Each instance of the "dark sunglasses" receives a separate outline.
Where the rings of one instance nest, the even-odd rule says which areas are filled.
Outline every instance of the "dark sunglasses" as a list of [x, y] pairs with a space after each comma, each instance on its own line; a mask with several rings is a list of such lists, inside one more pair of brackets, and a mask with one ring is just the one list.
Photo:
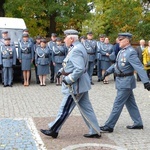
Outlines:
[[125, 39], [126, 38], [120, 38], [117, 40], [121, 41]]

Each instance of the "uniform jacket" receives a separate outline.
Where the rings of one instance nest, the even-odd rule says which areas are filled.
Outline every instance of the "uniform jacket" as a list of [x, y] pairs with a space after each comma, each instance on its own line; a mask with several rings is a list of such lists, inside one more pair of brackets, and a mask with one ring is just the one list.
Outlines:
[[114, 53], [113, 49], [113, 45], [111, 44], [106, 44], [104, 43], [100, 45], [100, 48], [101, 60], [106, 61], [110, 61], [110, 60], [109, 56], [106, 56], [106, 52], [107, 53], [111, 54], [116, 55], [112, 53]]
[[101, 60], [101, 52], [100, 54], [101, 45], [105, 43], [102, 42], [100, 41], [97, 41], [96, 54], [97, 60]]
[[22, 41], [20, 41], [18, 45], [18, 57], [20, 60], [25, 59], [32, 59], [33, 61], [34, 57], [34, 53], [33, 44], [30, 40], [26, 42]]
[[13, 46], [8, 46], [2, 45], [0, 48], [0, 65], [3, 65], [3, 67], [12, 67], [12, 65], [16, 65], [16, 60], [17, 56], [15, 47]]
[[[150, 68], [150, 46], [148, 51], [148, 47], [146, 47], [143, 52], [143, 60], [144, 68], [145, 70], [149, 70]], [[148, 64], [149, 64], [149, 66], [145, 66]]]
[[94, 62], [96, 58], [96, 53], [97, 55], [96, 50], [97, 42], [94, 40], [85, 40], [83, 43], [84, 46], [88, 54], [88, 61], [90, 62]]
[[36, 50], [35, 59], [35, 63], [39, 65], [46, 65], [50, 64], [51, 59], [49, 47], [48, 49], [47, 45], [44, 49], [40, 47], [39, 46]]
[[[72, 84], [73, 88], [74, 95], [75, 94], [82, 93], [88, 91], [91, 87], [89, 75], [87, 73], [88, 57], [86, 50], [82, 44], [78, 41], [74, 42], [67, 55], [63, 63], [63, 68], [59, 71], [64, 72], [69, 74], [66, 76], [64, 76], [67, 83]], [[69, 93], [69, 90], [67, 86], [63, 83], [62, 86], [62, 92], [65, 93]]]
[[[149, 82], [149, 80], [147, 76], [146, 71], [144, 69], [142, 64], [137, 55], [137, 53], [133, 47], [129, 46], [124, 49], [121, 49], [118, 54], [116, 60], [115, 64], [114, 64], [109, 68], [106, 70], [108, 73], [112, 73], [114, 72], [118, 74], [122, 74], [121, 73], [125, 74], [134, 72], [134, 70], [136, 70], [140, 78], [143, 83]], [[116, 89], [122, 90], [123, 89], [134, 89], [136, 86], [135, 76], [133, 74], [132, 76], [120, 77], [116, 77]]]
[[50, 53], [52, 56], [53, 46], [57, 45], [55, 44], [57, 43], [53, 41], [49, 41], [47, 44], [47, 45], [50, 50]]
[[57, 45], [57, 44], [53, 46], [52, 57], [52, 61], [55, 63], [62, 63], [64, 59], [66, 56], [67, 52], [67, 48], [62, 44], [63, 45]]

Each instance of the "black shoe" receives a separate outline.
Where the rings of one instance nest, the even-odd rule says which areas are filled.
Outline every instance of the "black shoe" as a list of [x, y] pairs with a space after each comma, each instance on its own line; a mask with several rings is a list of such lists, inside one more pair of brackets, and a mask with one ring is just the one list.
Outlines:
[[3, 85], [3, 87], [7, 87], [9, 85]]
[[100, 82], [102, 80], [98, 79], [97, 82]]
[[102, 135], [94, 134], [84, 134], [83, 136], [87, 138], [100, 138], [101, 136]]
[[130, 126], [125, 127], [128, 129], [143, 129], [143, 125], [138, 126], [134, 125]]
[[52, 81], [51, 79], [50, 83], [54, 83], [53, 79]]
[[91, 81], [91, 85], [94, 85], [93, 81], [92, 83]]
[[40, 84], [40, 81], [36, 81], [36, 84]]
[[9, 84], [9, 87], [13, 87], [12, 83], [10, 86]]
[[45, 130], [41, 129], [40, 131], [44, 134], [48, 136], [50, 136], [54, 138], [57, 138], [58, 134], [58, 133], [55, 132], [50, 130]]
[[113, 128], [112, 128], [105, 126], [101, 126], [100, 129], [102, 132], [109, 132], [109, 133], [113, 132]]

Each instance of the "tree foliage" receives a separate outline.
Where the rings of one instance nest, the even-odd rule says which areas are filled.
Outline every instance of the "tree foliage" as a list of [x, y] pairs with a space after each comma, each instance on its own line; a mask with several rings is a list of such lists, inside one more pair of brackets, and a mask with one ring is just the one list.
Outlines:
[[89, 17], [90, 16], [89, 9], [87, 5], [87, 0], [79, 0], [81, 1], [75, 0], [29, 0], [31, 1], [23, 0], [7, 0], [4, 6], [5, 8], [6, 14], [7, 16], [18, 17], [24, 18], [28, 27], [29, 28], [32, 35], [36, 35], [38, 31], [39, 34], [46, 35], [46, 32], [49, 31], [49, 33], [56, 32], [61, 33], [63, 29], [70, 28], [76, 28], [77, 30], [81, 30], [82, 22], [84, 19]]
[[[134, 0], [104, 0], [98, 1], [100, 0], [96, 0], [94, 1], [95, 5], [95, 11], [92, 15], [92, 19], [90, 21], [88, 20], [84, 21], [83, 25], [83, 34], [84, 34], [86, 30], [93, 30], [93, 33], [94, 31], [97, 37], [99, 33], [104, 33], [108, 36], [111, 37], [112, 40], [115, 40], [116, 37], [119, 32], [131, 32], [134, 36], [133, 35], [133, 40], [137, 40], [142, 37], [146, 39], [149, 37], [144, 37], [142, 36], [146, 34], [146, 28], [149, 24], [149, 19], [148, 10], [146, 15], [143, 14], [144, 10], [144, 6], [148, 4], [148, 2], [146, 1]], [[144, 30], [140, 30], [141, 27]]]

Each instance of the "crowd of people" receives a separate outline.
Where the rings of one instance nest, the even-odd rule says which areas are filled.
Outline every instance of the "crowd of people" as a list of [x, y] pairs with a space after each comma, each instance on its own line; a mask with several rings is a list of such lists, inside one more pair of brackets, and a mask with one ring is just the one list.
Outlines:
[[[61, 85], [62, 81], [62, 77], [56, 78], [57, 73], [62, 67], [63, 61], [68, 53], [69, 49], [64, 42], [64, 39], [57, 37], [57, 33], [52, 33], [50, 42], [38, 35], [34, 41], [29, 35], [28, 29], [24, 29], [21, 39], [18, 39], [18, 50], [17, 52], [13, 42], [11, 42], [8, 31], [3, 29], [2, 33], [2, 37], [0, 40], [0, 45], [1, 49], [0, 54], [0, 66], [2, 69], [2, 82], [4, 85], [4, 87], [11, 86], [12, 88], [13, 78], [13, 68], [16, 64], [17, 58], [21, 64], [22, 75], [22, 79], [24, 86], [29, 86], [30, 82], [31, 74], [31, 64], [33, 63], [35, 69], [36, 83], [42, 86], [46, 86], [46, 77], [49, 73], [51, 75], [50, 79], [50, 83], [56, 83], [56, 85]], [[115, 43], [116, 44], [111, 44], [108, 37], [104, 34], [99, 34], [99, 40], [94, 40], [94, 36], [92, 32], [88, 32], [86, 36], [82, 36], [79, 38], [80, 42], [84, 45], [88, 55], [88, 66], [87, 71], [89, 75], [90, 79], [91, 85], [95, 85], [92, 80], [93, 70], [96, 65], [97, 67], [97, 72], [98, 82], [102, 81], [102, 77], [107, 69], [115, 62], [116, 57], [120, 49], [119, 45], [119, 41], [117, 37]], [[148, 43], [148, 47], [145, 47], [145, 41], [140, 39], [140, 46], [137, 47], [136, 50], [140, 59], [144, 66], [144, 68], [147, 72], [149, 79], [150, 77], [150, 40]], [[104, 85], [109, 83], [109, 78], [107, 75], [103, 81]], [[137, 81], [140, 81], [138, 74], [137, 75]]]

